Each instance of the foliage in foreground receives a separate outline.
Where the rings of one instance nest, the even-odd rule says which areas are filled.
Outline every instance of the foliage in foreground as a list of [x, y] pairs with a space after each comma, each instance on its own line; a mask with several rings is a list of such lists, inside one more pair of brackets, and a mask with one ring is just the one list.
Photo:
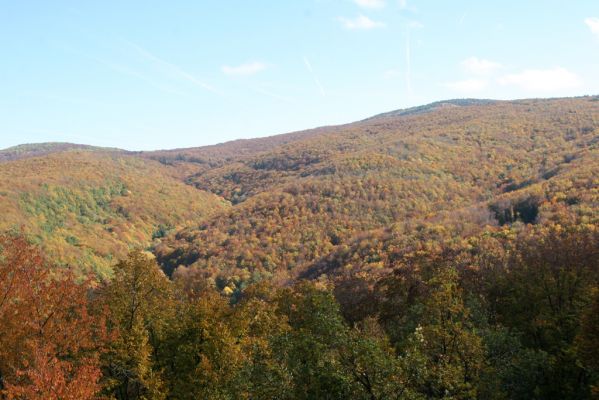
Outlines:
[[597, 352], [599, 345], [599, 232], [595, 225], [531, 226], [512, 236], [482, 237], [461, 252], [420, 251], [408, 264], [401, 264], [358, 297], [363, 304], [349, 303], [332, 284], [322, 279], [279, 288], [265, 282], [248, 287], [235, 305], [199, 276], [171, 281], [151, 257], [136, 251], [115, 266], [115, 279], [92, 287], [87, 283], [76, 284], [68, 273], [47, 264], [37, 250], [18, 238], [1, 238], [0, 287], [0, 366], [2, 398], [13, 399], [339, 399], [583, 399], [598, 395], [599, 379]]

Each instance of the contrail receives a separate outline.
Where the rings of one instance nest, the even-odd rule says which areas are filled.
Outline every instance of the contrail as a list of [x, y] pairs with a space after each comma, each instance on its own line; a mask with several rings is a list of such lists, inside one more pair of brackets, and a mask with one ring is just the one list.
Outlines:
[[249, 89], [254, 91], [258, 93], [272, 98], [286, 102], [292, 102], [292, 99], [288, 98], [289, 97], [282, 96], [265, 89], [261, 87], [255, 86], [247, 86]]
[[410, 96], [413, 94], [411, 82], [411, 62], [410, 39], [410, 27], [408, 26], [406, 30], [406, 76], [405, 74], [407, 90]]
[[406, 84], [408, 93], [410, 96], [413, 95], [412, 87], [411, 72], [411, 29], [416, 28], [421, 28], [424, 26], [417, 21], [412, 21], [407, 24], [406, 29]]
[[195, 85], [211, 92], [218, 95], [222, 95], [217, 90], [210, 85], [200, 80], [196, 77], [190, 73], [184, 70], [180, 67], [167, 61], [160, 58], [152, 53], [146, 49], [132, 42], [128, 41], [123, 41], [127, 44], [132, 47], [141, 55], [145, 58], [160, 65], [164, 67], [176, 76], [189, 82]]
[[89, 57], [89, 58], [99, 63], [112, 70], [121, 74], [134, 77], [144, 81], [154, 87], [167, 93], [185, 96], [185, 94], [175, 89], [168, 85], [164, 85], [140, 73], [135, 70], [123, 65], [112, 63], [97, 57]]
[[310, 73], [311, 74], [316, 85], [318, 87], [322, 97], [325, 97], [326, 95], [325, 91], [322, 85], [314, 72], [311, 64], [308, 59], [304, 56], [303, 59], [305, 65], [307, 69]]

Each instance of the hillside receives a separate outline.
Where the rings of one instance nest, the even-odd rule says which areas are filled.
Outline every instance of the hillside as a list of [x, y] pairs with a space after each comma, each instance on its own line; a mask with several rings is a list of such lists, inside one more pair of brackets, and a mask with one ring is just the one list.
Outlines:
[[0, 162], [5, 161], [10, 161], [19, 159], [69, 151], [105, 152], [124, 153], [126, 152], [123, 150], [112, 148], [106, 148], [79, 144], [51, 142], [49, 143], [24, 144], [0, 150]]
[[[459, 239], [523, 222], [532, 224], [563, 213], [595, 219], [599, 107], [596, 96], [583, 98], [515, 101], [451, 100], [385, 113], [354, 123], [250, 140], [240, 140], [207, 147], [139, 153], [69, 144], [52, 143], [20, 146], [0, 151], [0, 208], [5, 211], [0, 230], [23, 230], [59, 261], [107, 275], [112, 258], [124, 255], [132, 247], [152, 248], [168, 274], [181, 266], [180, 273], [197, 273], [211, 278], [216, 286], [228, 293], [239, 293], [249, 283], [267, 279], [288, 283], [301, 277], [338, 276], [352, 268], [359, 272], [383, 274], [393, 269], [393, 263], [377, 256], [366, 262], [345, 262], [376, 242], [378, 247], [390, 237], [401, 242], [424, 236], [422, 232], [443, 231], [443, 237]], [[390, 242], [394, 248], [402, 248], [398, 243]]]
[[[234, 206], [198, 224], [172, 234], [154, 248], [159, 260], [169, 273], [179, 266], [186, 266], [179, 273], [199, 273], [214, 280], [219, 288], [229, 293], [238, 292], [249, 283], [269, 278], [284, 282], [303, 276], [318, 276], [317, 271], [350, 268], [350, 263], [336, 261], [328, 264], [327, 259], [351, 258], [352, 249], [373, 245], [381, 228], [404, 238], [423, 236], [423, 229], [438, 233], [430, 235], [455, 239], [522, 223], [538, 223], [564, 214], [596, 222], [597, 193], [599, 104], [594, 97], [572, 99], [528, 100], [508, 102], [454, 102], [449, 106], [430, 106], [427, 112], [388, 113], [360, 122], [304, 134], [293, 134], [288, 141], [276, 136], [276, 143], [260, 152], [247, 152], [235, 159], [227, 155], [218, 163], [187, 178], [187, 182], [230, 200]], [[393, 265], [377, 256], [358, 268], [370, 271], [388, 272]], [[220, 145], [219, 153], [230, 154], [240, 143]]]
[[30, 157], [8, 162], [0, 163], [0, 207], [2, 211], [1, 230], [22, 231], [35, 242], [41, 244], [51, 258], [59, 263], [75, 265], [80, 271], [93, 271], [102, 277], [111, 274], [110, 266], [115, 258], [125, 256], [130, 248], [141, 246], [147, 248], [154, 238], [159, 238], [168, 230], [202, 218], [217, 210], [225, 208], [226, 204], [214, 195], [197, 190], [182, 183], [176, 176], [176, 171], [159, 163], [114, 152], [82, 151], [69, 147], [68, 151], [58, 151], [62, 146], [52, 146], [53, 151], [41, 157]]

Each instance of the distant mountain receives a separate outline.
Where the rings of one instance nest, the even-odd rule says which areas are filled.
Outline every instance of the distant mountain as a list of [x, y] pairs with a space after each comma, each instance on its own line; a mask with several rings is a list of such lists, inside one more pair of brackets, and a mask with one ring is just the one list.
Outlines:
[[54, 153], [69, 151], [85, 151], [108, 152], [113, 152], [124, 153], [125, 151], [120, 149], [99, 147], [79, 144], [52, 142], [47, 143], [24, 144], [0, 150], [0, 162], [4, 161], [8, 161], [30, 157], [41, 156]]
[[63, 264], [70, 263], [108, 276], [110, 263], [133, 247], [152, 249], [167, 273], [200, 274], [228, 293], [239, 293], [248, 284], [265, 279], [287, 282], [302, 278], [340, 277], [350, 273], [376, 275], [392, 269], [395, 258], [387, 255], [408, 252], [421, 245], [464, 240], [469, 236], [558, 219], [597, 223], [599, 160], [599, 104], [596, 97], [507, 101], [467, 99], [442, 101], [419, 107], [383, 113], [363, 121], [250, 140], [239, 140], [206, 147], [148, 152], [134, 152], [60, 143], [26, 145], [0, 151], [0, 210], [4, 211], [0, 229], [23, 230]]

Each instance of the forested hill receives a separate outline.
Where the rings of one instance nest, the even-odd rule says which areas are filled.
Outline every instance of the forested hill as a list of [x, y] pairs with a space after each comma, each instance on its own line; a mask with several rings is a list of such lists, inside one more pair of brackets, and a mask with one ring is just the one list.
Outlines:
[[[240, 153], [239, 158], [232, 157], [241, 142], [229, 143], [203, 150], [188, 150], [180, 159], [207, 151], [220, 161], [209, 166], [199, 159], [201, 167], [185, 180], [199, 189], [212, 192], [231, 202], [234, 207], [172, 234], [155, 247], [155, 252], [168, 273], [179, 267], [180, 274], [198, 273], [212, 278], [219, 289], [229, 293], [239, 293], [247, 284], [267, 278], [283, 283], [304, 276], [317, 277], [318, 271], [366, 274], [385, 273], [393, 269], [394, 262], [383, 249], [389, 235], [393, 238], [393, 251], [400, 254], [415, 242], [420, 246], [460, 240], [480, 234], [518, 228], [523, 224], [541, 224], [557, 218], [596, 220], [599, 131], [599, 103], [595, 96], [572, 99], [444, 102], [412, 112], [387, 113], [364, 121], [302, 134], [292, 134], [291, 138], [275, 137], [276, 145]], [[375, 251], [363, 250], [374, 245]]]
[[54, 151], [42, 156], [32, 156], [0, 163], [0, 208], [2, 215], [0, 222], [0, 230], [23, 233], [33, 242], [42, 246], [50, 259], [59, 264], [72, 266], [80, 273], [93, 272], [101, 277], [111, 276], [111, 266], [118, 257], [123, 257], [133, 248], [149, 248], [153, 240], [159, 240], [168, 231], [197, 221], [216, 211], [228, 206], [226, 202], [212, 194], [198, 190], [182, 183], [178, 171], [154, 161], [128, 155], [122, 152], [106, 151], [77, 150], [69, 146], [67, 150], [57, 151], [57, 146], [52, 146]]
[[[183, 265], [181, 272], [199, 271], [217, 281], [219, 289], [238, 294], [248, 283], [268, 278], [283, 282], [332, 268], [321, 263], [379, 232], [403, 232], [401, 238], [411, 237], [414, 226], [442, 226], [448, 237], [462, 237], [519, 221], [534, 223], [548, 219], [560, 205], [577, 215], [593, 205], [597, 158], [599, 107], [597, 96], [565, 99], [506, 101], [472, 100], [451, 100], [381, 114], [359, 122], [257, 139], [235, 141], [212, 146], [154, 152], [126, 152], [121, 150], [60, 143], [24, 145], [0, 151], [0, 201], [4, 215], [1, 229], [22, 230], [37, 243], [42, 243], [59, 262], [108, 273], [111, 258], [140, 245], [155, 252], [168, 274]], [[380, 273], [393, 267], [373, 260]]]

